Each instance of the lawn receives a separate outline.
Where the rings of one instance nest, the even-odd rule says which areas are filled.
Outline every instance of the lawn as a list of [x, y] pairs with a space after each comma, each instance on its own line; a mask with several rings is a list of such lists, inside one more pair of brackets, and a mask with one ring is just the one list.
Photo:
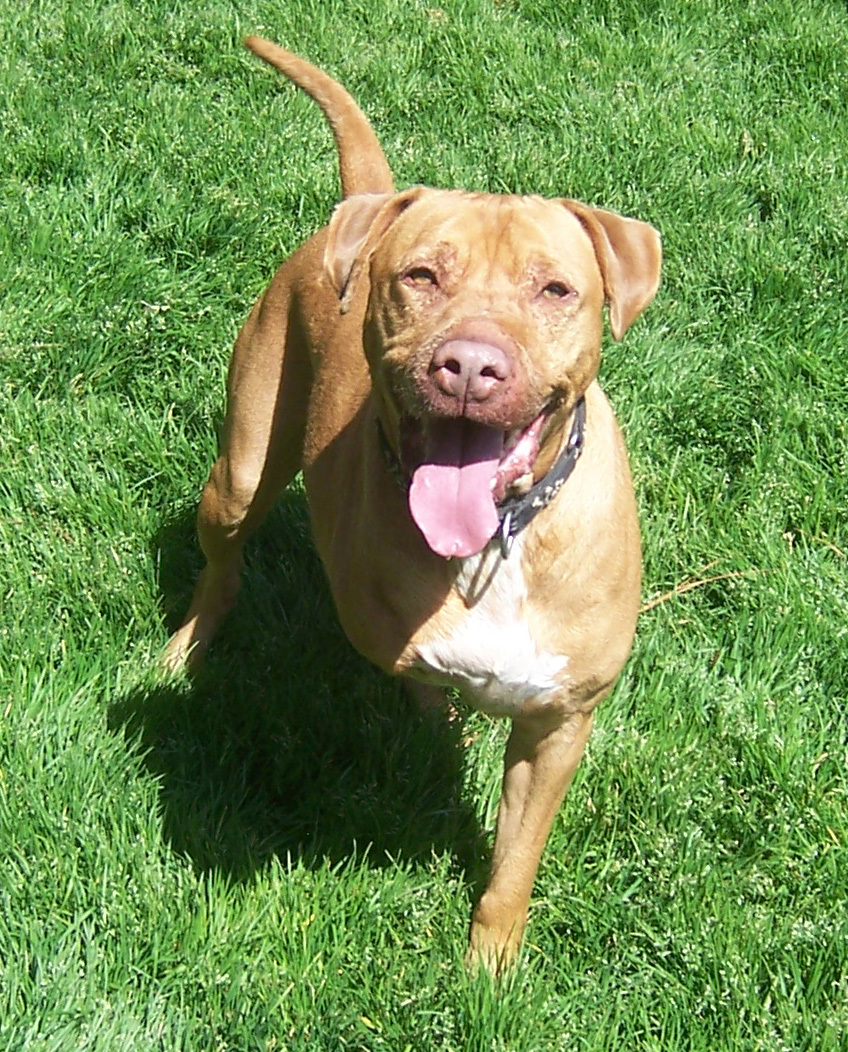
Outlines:
[[[764, 0], [734, 3], [610, 0], [374, 0], [29, 2], [0, 0], [0, 935], [0, 1050], [103, 1051], [293, 1050], [675, 1052], [845, 1050], [848, 1046], [848, 637], [848, 9], [836, 0]], [[159, 678], [155, 659], [186, 606], [199, 565], [193, 514], [216, 448], [229, 350], [243, 318], [281, 260], [327, 220], [339, 192], [332, 140], [316, 108], [240, 46], [255, 31], [303, 53], [346, 83], [374, 122], [401, 187], [415, 183], [578, 198], [653, 222], [664, 234], [664, 283], [655, 302], [619, 345], [608, 340], [600, 376], [627, 434], [645, 537], [644, 609], [631, 662], [600, 713], [589, 751], [543, 856], [522, 963], [502, 984], [462, 967], [470, 908], [485, 879], [507, 725], [464, 711], [461, 725], [421, 720], [397, 688], [354, 655], [340, 633], [309, 537], [302, 491], [293, 487], [250, 547], [242, 598], [195, 682]]]

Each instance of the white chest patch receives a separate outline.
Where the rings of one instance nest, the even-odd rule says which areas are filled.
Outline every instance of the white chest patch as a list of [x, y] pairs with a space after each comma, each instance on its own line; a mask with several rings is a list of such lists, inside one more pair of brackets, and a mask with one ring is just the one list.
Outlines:
[[526, 617], [528, 594], [521, 562], [521, 536], [518, 536], [508, 560], [501, 559], [496, 542], [491, 544], [481, 553], [464, 560], [455, 586], [468, 604], [465, 616], [449, 635], [437, 636], [417, 648], [416, 672], [424, 679], [459, 688], [467, 700], [482, 710], [493, 715], [517, 716], [531, 698], [544, 703], [544, 696], [560, 689], [567, 684], [568, 657], [541, 651], [533, 638]]

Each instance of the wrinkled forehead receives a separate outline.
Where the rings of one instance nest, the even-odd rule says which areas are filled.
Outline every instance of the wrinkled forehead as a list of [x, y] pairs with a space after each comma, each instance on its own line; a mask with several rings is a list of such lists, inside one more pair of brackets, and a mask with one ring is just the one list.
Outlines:
[[404, 266], [426, 261], [428, 254], [451, 254], [462, 269], [467, 269], [478, 261], [497, 266], [516, 278], [536, 267], [562, 266], [570, 269], [587, 267], [595, 274], [597, 266], [591, 241], [576, 217], [560, 202], [531, 197], [473, 194], [449, 191], [432, 191], [415, 202], [401, 215], [383, 240], [378, 256]]

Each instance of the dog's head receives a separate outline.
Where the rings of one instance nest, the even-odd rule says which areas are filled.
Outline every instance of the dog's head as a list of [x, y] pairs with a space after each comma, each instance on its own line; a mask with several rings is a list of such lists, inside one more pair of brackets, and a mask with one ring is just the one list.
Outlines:
[[658, 287], [661, 257], [659, 234], [649, 225], [574, 202], [417, 189], [396, 194], [350, 197], [337, 208], [329, 227], [324, 267], [346, 310], [368, 281], [365, 344], [384, 429], [412, 480], [409, 508], [431, 547], [440, 555], [469, 555], [481, 550], [497, 529], [497, 502], [541, 476], [555, 459], [574, 406], [597, 374], [600, 356], [603, 303], [608, 301], [611, 332], [618, 340], [652, 299]]

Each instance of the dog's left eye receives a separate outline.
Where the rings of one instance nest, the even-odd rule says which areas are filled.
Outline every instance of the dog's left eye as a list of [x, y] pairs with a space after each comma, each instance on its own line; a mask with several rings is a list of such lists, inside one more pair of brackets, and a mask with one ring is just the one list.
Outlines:
[[434, 286], [438, 286], [438, 281], [434, 272], [429, 268], [422, 266], [415, 266], [405, 273], [403, 279], [406, 284], [419, 287]]
[[572, 290], [567, 286], [560, 282], [551, 282], [542, 289], [542, 294], [545, 298], [553, 300], [559, 300], [567, 298], [572, 294]]

